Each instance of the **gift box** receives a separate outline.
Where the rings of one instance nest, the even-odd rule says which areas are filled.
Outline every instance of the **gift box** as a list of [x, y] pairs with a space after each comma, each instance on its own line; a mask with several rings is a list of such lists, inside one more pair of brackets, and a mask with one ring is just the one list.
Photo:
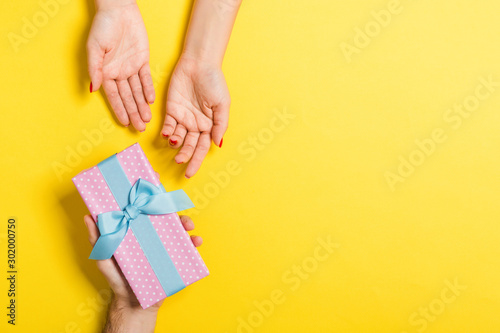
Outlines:
[[159, 175], [153, 170], [140, 145], [136, 143], [95, 166], [80, 173], [74, 177], [73, 181], [100, 230], [101, 234], [90, 255], [90, 259], [107, 259], [113, 255], [142, 307], [146, 308], [208, 275], [208, 270], [180, 220], [177, 211], [193, 207], [192, 202], [182, 190], [166, 192], [159, 179]]

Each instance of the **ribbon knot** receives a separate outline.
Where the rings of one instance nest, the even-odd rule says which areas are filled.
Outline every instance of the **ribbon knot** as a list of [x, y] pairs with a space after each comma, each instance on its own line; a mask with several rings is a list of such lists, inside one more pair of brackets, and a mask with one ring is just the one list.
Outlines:
[[153, 184], [143, 179], [139, 179], [130, 190], [128, 198], [128, 204], [120, 211], [114, 211], [103, 213], [98, 215], [97, 225], [100, 231], [100, 236], [93, 248], [89, 258], [98, 260], [109, 259], [119, 246], [126, 234], [130, 226], [140, 214], [154, 215], [167, 214], [195, 207], [184, 191], [180, 190], [170, 192], [166, 192]]
[[125, 215], [128, 221], [133, 220], [141, 213], [139, 209], [137, 209], [134, 205], [130, 204], [126, 206], [124, 210]]

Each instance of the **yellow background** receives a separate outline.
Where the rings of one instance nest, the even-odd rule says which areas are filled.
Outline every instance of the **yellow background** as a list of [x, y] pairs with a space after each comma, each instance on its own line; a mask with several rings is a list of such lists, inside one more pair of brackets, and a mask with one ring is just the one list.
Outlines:
[[[6, 271], [6, 231], [8, 216], [18, 218], [18, 315], [15, 329], [6, 324], [6, 278], [1, 278], [2, 331], [15, 332], [97, 332], [105, 318], [104, 308], [87, 305], [107, 285], [92, 261], [86, 259], [91, 250], [82, 218], [87, 211], [71, 181], [71, 176], [138, 141], [168, 190], [182, 188], [192, 197], [197, 193], [211, 193], [205, 208], [190, 212], [205, 243], [199, 250], [212, 274], [167, 300], [159, 314], [157, 332], [237, 332], [239, 322], [253, 320], [255, 332], [498, 332], [500, 328], [500, 245], [499, 202], [500, 90], [493, 93], [455, 130], [443, 118], [445, 111], [474, 93], [481, 77], [500, 81], [500, 3], [496, 1], [420, 1], [400, 0], [402, 11], [347, 63], [339, 45], [353, 42], [356, 26], [361, 29], [374, 20], [370, 12], [387, 8], [390, 0], [324, 1], [245, 1], [241, 7], [223, 66], [232, 97], [230, 125], [221, 150], [214, 146], [198, 174], [188, 181], [182, 177], [184, 169], [173, 161], [174, 153], [160, 138], [168, 79], [179, 54], [191, 6], [191, 1], [139, 1], [149, 36], [153, 74], [158, 98], [153, 107], [153, 119], [144, 134], [118, 126], [101, 93], [88, 94], [85, 42], [94, 12], [92, 1], [69, 0], [16, 53], [7, 36], [10, 32], [21, 35], [24, 17], [31, 21], [41, 8], [37, 0], [0, 2], [1, 121], [1, 270]], [[399, 155], [406, 158], [418, 148], [414, 141], [428, 139], [435, 128], [443, 129], [448, 139], [392, 192], [385, 179], [386, 171], [397, 173]], [[84, 159], [58, 179], [53, 163], [65, 163], [68, 152], [86, 140], [82, 131], [98, 129], [102, 120], [111, 122], [113, 130]], [[339, 246], [294, 289], [285, 277], [295, 265], [313, 264], [318, 238], [329, 238]], [[267, 135], [277, 109], [296, 116], [253, 155], [247, 152], [251, 138]], [[254, 301], [269, 300], [273, 290], [282, 290], [285, 300], [260, 322]], [[210, 172], [223, 172], [231, 161], [238, 164], [239, 172], [217, 189]], [[456, 280], [465, 287], [452, 302], [442, 303], [442, 292]], [[424, 323], [414, 324], [409, 317], [432, 305], [439, 314]]]

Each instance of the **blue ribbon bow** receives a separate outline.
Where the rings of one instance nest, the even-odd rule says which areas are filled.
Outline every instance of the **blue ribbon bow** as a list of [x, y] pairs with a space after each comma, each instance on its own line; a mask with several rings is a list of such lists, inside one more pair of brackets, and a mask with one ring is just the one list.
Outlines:
[[170, 192], [164, 192], [153, 184], [143, 179], [139, 179], [130, 190], [128, 198], [128, 205], [121, 211], [115, 211], [99, 214], [97, 224], [101, 234], [92, 251], [89, 258], [99, 260], [111, 258], [125, 236], [131, 224], [141, 214], [155, 215], [172, 213], [194, 207], [192, 202], [183, 190], [179, 190]]

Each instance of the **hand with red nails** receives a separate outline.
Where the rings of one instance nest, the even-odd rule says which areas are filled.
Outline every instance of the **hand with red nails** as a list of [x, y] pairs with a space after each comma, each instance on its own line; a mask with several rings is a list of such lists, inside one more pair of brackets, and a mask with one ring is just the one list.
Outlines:
[[93, 21], [87, 42], [88, 71], [91, 79], [90, 92], [97, 91], [102, 84], [108, 100], [119, 122], [127, 127], [130, 123], [139, 131], [144, 131], [147, 123], [151, 120], [151, 111], [149, 105], [155, 101], [155, 94], [149, 64], [149, 46], [147, 34], [141, 14], [135, 0], [96, 0], [97, 11]]
[[172, 75], [167, 97], [167, 111], [162, 133], [164, 137], [168, 137], [171, 147], [176, 148], [182, 147], [176, 155], [175, 160], [178, 164], [190, 161], [186, 170], [186, 178], [191, 177], [198, 171], [211, 145], [212, 140], [219, 148], [222, 143], [222, 138], [227, 129], [230, 103], [230, 98], [224, 75], [219, 67], [198, 60], [184, 54], [180, 58]]
[[[154, 332], [158, 310], [163, 303], [163, 300], [146, 309], [142, 309], [134, 294], [122, 273], [114, 258], [103, 260], [97, 260], [97, 266], [108, 282], [114, 294], [110, 304], [107, 321], [103, 332]], [[84, 220], [89, 233], [89, 241], [93, 247], [99, 236], [99, 231], [96, 224], [90, 215], [85, 215]], [[190, 231], [194, 229], [194, 222], [187, 216], [180, 215], [180, 219], [186, 231]], [[192, 243], [197, 247], [202, 244], [202, 238], [198, 236], [191, 236]]]
[[[181, 148], [174, 160], [179, 164], [189, 162], [185, 174], [186, 178], [192, 177], [199, 169], [213, 141], [218, 147], [222, 146], [224, 134], [228, 126], [230, 99], [228, 88], [221, 68], [224, 55], [239, 7], [242, 0], [195, 0], [183, 51], [173, 72], [168, 90], [165, 120], [161, 135], [168, 139], [172, 148]], [[94, 18], [87, 42], [88, 68], [91, 80], [90, 91], [96, 91], [102, 85], [111, 106], [120, 123], [127, 126], [131, 123], [138, 130], [142, 132], [151, 118], [150, 104], [154, 102], [155, 94], [149, 64], [149, 47], [147, 33], [138, 7], [135, 0], [96, 0], [97, 13]]]
[[178, 61], [171, 78], [167, 95], [166, 114], [162, 134], [170, 143], [171, 147], [180, 149], [175, 158], [176, 163], [184, 163], [189, 162], [185, 174], [186, 178], [192, 177], [199, 169], [213, 141], [218, 147], [222, 146], [223, 136], [227, 129], [228, 125], [230, 102], [230, 97], [226, 81], [221, 68], [224, 55], [241, 0], [196, 0], [194, 5], [183, 51]]

